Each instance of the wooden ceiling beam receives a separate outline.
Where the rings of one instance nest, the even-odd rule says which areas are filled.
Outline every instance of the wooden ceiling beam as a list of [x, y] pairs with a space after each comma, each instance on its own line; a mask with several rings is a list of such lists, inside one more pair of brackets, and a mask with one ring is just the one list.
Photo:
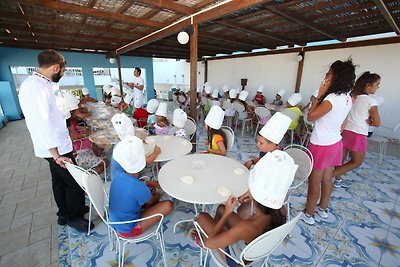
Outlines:
[[[89, 8], [93, 8], [97, 2], [97, 0], [89, 0], [89, 2], [87, 6]], [[82, 19], [82, 24], [86, 24], [86, 23], [88, 19], [88, 17]]]
[[215, 2], [215, 0], [204, 0], [195, 5], [195, 9], [198, 11], [202, 9], [202, 8], [207, 6], [208, 5], [213, 4], [211, 3]]
[[159, 8], [161, 9], [165, 9], [179, 13], [187, 15], [189, 14], [193, 14], [195, 11], [195, 9], [191, 7], [168, 0], [139, 0], [139, 2], [145, 3]]
[[[209, 20], [215, 19], [224, 15], [244, 9], [257, 4], [261, 4], [266, 2], [270, 2], [273, 0], [232, 0], [231, 2], [227, 2], [222, 4], [217, 7], [192, 16], [193, 20], [193, 24], [200, 24]], [[136, 48], [140, 47], [168, 36], [175, 33], [188, 26], [192, 23], [190, 18], [187, 18], [175, 24], [167, 26], [157, 31], [137, 40], [117, 49], [116, 53], [122, 54]]]
[[157, 28], [161, 28], [165, 25], [162, 23], [146, 19], [138, 18], [130, 16], [119, 14], [101, 11], [101, 10], [85, 7], [73, 4], [70, 4], [62, 2], [49, 0], [17, 0], [21, 3], [45, 7], [53, 10], [86, 15], [88, 16], [101, 18], [111, 20], [119, 21], [125, 23], [129, 23], [148, 26]]
[[[205, 41], [201, 41], [199, 38], [198, 43], [198, 45], [200, 49], [209, 50], [224, 51], [223, 53], [227, 53], [226, 51], [235, 51], [235, 47], [234, 49], [232, 46], [225, 44], [224, 44], [222, 49], [216, 48], [219, 46], [211, 45]], [[157, 44], [164, 44], [164, 43], [169, 46], [177, 45], [178, 44], [177, 40], [168, 39], [164, 38], [164, 39], [157, 41]]]
[[394, 32], [398, 35], [400, 35], [400, 31], [399, 26], [393, 18], [390, 12], [387, 8], [385, 4], [382, 0], [373, 0], [373, 1], [386, 21]]
[[[235, 43], [236, 44], [249, 47], [253, 49], [257, 48], [261, 48], [263, 47], [259, 44], [251, 43], [249, 42], [236, 39], [234, 39], [227, 37], [215, 34], [208, 33], [202, 32], [203, 33], [199, 34], [199, 38], [209, 39], [213, 39], [218, 41]], [[237, 52], [238, 51], [242, 49], [243, 48], [238, 48]]]
[[318, 26], [304, 18], [302, 18], [298, 15], [288, 10], [284, 10], [280, 8], [269, 6], [268, 9], [273, 12], [289, 20], [302, 25], [330, 38], [338, 40], [342, 42], [346, 42], [346, 38], [338, 35], [330, 30], [324, 28], [318, 25]]

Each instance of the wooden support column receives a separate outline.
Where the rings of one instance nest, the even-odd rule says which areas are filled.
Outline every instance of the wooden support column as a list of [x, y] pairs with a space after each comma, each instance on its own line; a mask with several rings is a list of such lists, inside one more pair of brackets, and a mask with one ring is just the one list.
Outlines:
[[119, 82], [120, 92], [122, 100], [121, 102], [123, 102], [123, 91], [122, 80], [121, 65], [120, 54], [118, 53], [116, 54], [117, 60], [118, 72]]
[[[197, 24], [193, 24], [193, 33], [190, 38], [190, 91], [189, 95], [190, 99], [190, 115], [196, 122], [197, 120], [197, 112], [196, 108], [197, 100], [197, 77], [198, 45], [198, 26]], [[196, 152], [196, 146], [194, 143], [192, 152]], [[196, 133], [195, 133], [193, 139], [195, 144], [196, 140]]]
[[302, 58], [302, 59], [298, 64], [297, 76], [295, 88], [295, 93], [298, 93], [300, 89], [301, 82], [303, 69], [305, 57], [305, 52], [303, 51], [301, 52]]
[[204, 75], [204, 83], [208, 81], [208, 62], [206, 58], [205, 60]]

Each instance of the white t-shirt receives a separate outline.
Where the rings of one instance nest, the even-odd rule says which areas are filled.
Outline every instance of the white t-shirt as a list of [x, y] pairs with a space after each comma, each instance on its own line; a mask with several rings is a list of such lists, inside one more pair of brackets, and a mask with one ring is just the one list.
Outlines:
[[25, 117], [25, 121], [33, 143], [35, 155], [40, 158], [50, 158], [52, 157], [49, 151], [50, 148], [57, 147], [59, 154], [62, 155], [72, 151], [72, 142], [70, 138], [68, 129], [66, 125], [66, 118], [62, 111], [57, 106], [55, 94], [53, 89], [52, 82], [40, 74], [34, 74], [26, 79], [22, 84], [19, 94], [20, 105]]
[[[144, 89], [142, 90], [140, 90], [135, 87], [134, 88], [133, 90], [134, 94], [134, 98], [139, 98], [140, 103], [144, 103]], [[144, 81], [142, 77], [139, 76], [139, 77], [134, 76], [133, 79], [133, 84], [136, 85], [144, 85]]]
[[368, 130], [369, 126], [367, 120], [369, 117], [369, 112], [370, 108], [377, 105], [376, 100], [368, 95], [358, 95], [353, 105], [349, 114], [348, 121], [347, 125], [346, 125], [345, 129], [356, 133], [364, 135], [368, 135]]
[[316, 145], [326, 146], [334, 144], [338, 142], [342, 139], [341, 134], [341, 126], [343, 122], [348, 114], [352, 106], [352, 100], [350, 96], [346, 94], [342, 94], [338, 95], [331, 93], [323, 101], [328, 101], [332, 104], [332, 109], [326, 114], [317, 120], [315, 122], [312, 134], [311, 133], [310, 142]]

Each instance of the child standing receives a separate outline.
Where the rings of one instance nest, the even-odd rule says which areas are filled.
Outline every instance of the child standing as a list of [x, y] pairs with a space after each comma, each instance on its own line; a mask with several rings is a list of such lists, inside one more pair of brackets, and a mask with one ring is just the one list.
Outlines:
[[225, 113], [219, 106], [213, 106], [210, 110], [205, 119], [205, 121], [207, 132], [207, 136], [206, 145], [208, 145], [207, 152], [218, 155], [226, 155], [227, 149], [226, 151], [227, 143], [225, 133], [221, 129], [221, 128]]
[[[346, 123], [346, 118], [352, 106], [352, 100], [348, 93], [353, 87], [355, 80], [355, 67], [350, 59], [344, 62], [339, 60], [334, 62], [327, 73], [324, 80], [321, 84], [317, 99], [312, 105], [308, 115], [308, 121], [315, 121], [313, 132], [311, 135], [309, 149], [313, 156], [314, 160], [314, 166], [309, 178], [308, 190], [306, 207], [302, 219], [308, 224], [313, 225], [315, 221], [314, 217], [315, 209], [320, 217], [324, 219], [328, 219], [328, 204], [332, 189], [332, 174], [334, 166], [340, 166], [342, 162], [343, 147], [342, 142], [341, 131]], [[318, 207], [317, 203], [320, 197]]]
[[[138, 138], [134, 136], [128, 136], [116, 145], [113, 152], [112, 163], [113, 168], [111, 173], [112, 181], [110, 191], [109, 209], [110, 215], [110, 222], [118, 222], [134, 220], [160, 213], [166, 217], [173, 209], [173, 203], [170, 201], [164, 201], [158, 202], [158, 196], [154, 190], [150, 190], [139, 178], [139, 172], [145, 167], [146, 163], [143, 142]], [[159, 221], [159, 217], [156, 217], [139, 222], [123, 224], [116, 224], [112, 226], [122, 237], [133, 237], [141, 234]]]

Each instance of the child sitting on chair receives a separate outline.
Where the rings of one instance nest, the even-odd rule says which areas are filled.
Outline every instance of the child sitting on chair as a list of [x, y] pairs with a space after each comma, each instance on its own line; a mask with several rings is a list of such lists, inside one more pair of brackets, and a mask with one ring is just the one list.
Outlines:
[[169, 123], [166, 117], [167, 113], [167, 103], [163, 102], [161, 103], [160, 103], [158, 108], [156, 112], [157, 121], [154, 125], [154, 130], [156, 135], [167, 135], [169, 130]]
[[187, 114], [181, 109], [175, 109], [173, 115], [173, 121], [172, 123], [174, 127], [173, 131], [174, 131], [173, 135], [179, 137], [186, 138], [186, 132], [184, 128], [185, 125], [187, 120]]
[[302, 116], [302, 112], [300, 108], [298, 106], [301, 101], [302, 97], [300, 93], [293, 93], [289, 98], [286, 104], [286, 108], [283, 110], [293, 111], [297, 116], [297, 121], [296, 119], [292, 120], [291, 125], [290, 123], [289, 129], [296, 129], [300, 121], [300, 119]]
[[279, 148], [278, 145], [281, 141], [285, 134], [292, 120], [287, 116], [277, 111], [271, 118], [263, 127], [259, 132], [257, 136], [257, 146], [260, 151], [258, 156], [247, 161], [244, 164], [247, 169], [249, 169], [259, 161], [263, 156], [269, 152], [272, 152]]
[[227, 150], [227, 139], [225, 133], [221, 129], [221, 128], [225, 113], [219, 106], [212, 106], [204, 121], [206, 125], [207, 133], [206, 145], [208, 146], [207, 151], [209, 153], [226, 156]]
[[[203, 242], [207, 248], [214, 249], [219, 248], [223, 249], [232, 244], [238, 242], [238, 246], [242, 248], [259, 236], [272, 229], [284, 224], [286, 220], [285, 214], [281, 209], [283, 204], [288, 190], [293, 180], [298, 166], [294, 164], [293, 160], [286, 152], [277, 150], [271, 153], [268, 153], [258, 162], [250, 173], [248, 182], [251, 195], [251, 200], [247, 203], [241, 203], [239, 209], [244, 205], [248, 211], [248, 215], [233, 212], [236, 204], [241, 200], [231, 195], [225, 204], [218, 207], [214, 218], [206, 213], [200, 213], [197, 219], [198, 223], [207, 234], [208, 238], [203, 235], [199, 236], [197, 232], [192, 230], [190, 237], [197, 244], [202, 245]], [[237, 266], [237, 263], [229, 262], [233, 259], [226, 257], [228, 266]], [[204, 242], [199, 241], [200, 237]]]
[[283, 104], [282, 97], [285, 95], [286, 91], [284, 90], [280, 90], [276, 95], [276, 96], [272, 103], [270, 104], [282, 106]]
[[[139, 178], [139, 173], [145, 168], [146, 161], [143, 143], [140, 139], [135, 136], [126, 136], [123, 140], [116, 145], [113, 151], [111, 176], [112, 180], [110, 191], [109, 210], [109, 222], [118, 222], [134, 220], [160, 213], [166, 217], [173, 209], [173, 202], [168, 200], [158, 202], [159, 196], [154, 189], [149, 189]], [[123, 224], [116, 224], [112, 226], [122, 237], [133, 237], [141, 234], [159, 221], [159, 216], [139, 222]]]
[[132, 115], [135, 120], [136, 118], [137, 124], [138, 128], [142, 128], [147, 125], [148, 114], [147, 110], [142, 107], [143, 103], [142, 102], [142, 98], [135, 96], [134, 99], [134, 106], [135, 110]]
[[258, 105], [260, 106], [264, 106], [266, 101], [266, 99], [264, 95], [263, 94], [263, 90], [264, 86], [260, 85], [258, 89], [256, 94], [253, 98], [252, 101]]
[[147, 124], [146, 126], [149, 131], [149, 134], [155, 135], [154, 129], [154, 125], [157, 121], [157, 118], [155, 114], [159, 105], [159, 101], [156, 99], [152, 99], [148, 101], [147, 106], [146, 108], [148, 113]]

